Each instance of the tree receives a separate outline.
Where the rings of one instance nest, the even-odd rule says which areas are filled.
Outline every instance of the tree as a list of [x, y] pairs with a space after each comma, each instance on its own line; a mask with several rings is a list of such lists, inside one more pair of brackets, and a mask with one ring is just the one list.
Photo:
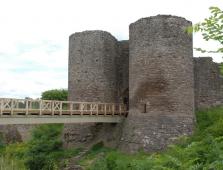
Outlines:
[[68, 90], [66, 89], [52, 89], [54, 90], [49, 90], [42, 93], [41, 95], [41, 99], [46, 100], [57, 100], [64, 101], [68, 100]]
[[211, 15], [209, 18], [205, 18], [204, 21], [196, 24], [192, 27], [187, 30], [192, 33], [193, 31], [196, 32], [201, 32], [203, 37], [206, 41], [213, 40], [219, 43], [221, 47], [217, 49], [211, 50], [213, 51], [208, 51], [204, 49], [199, 48], [195, 48], [196, 50], [201, 52], [204, 53], [223, 53], [223, 12], [220, 8], [216, 7], [210, 7], [209, 9], [211, 13]]
[[[209, 40], [213, 40], [219, 43], [221, 47], [210, 51], [205, 49], [199, 48], [195, 48], [196, 50], [201, 52], [204, 53], [223, 53], [223, 12], [220, 8], [216, 7], [210, 7], [209, 9], [211, 13], [211, 16], [207, 18], [203, 19], [205, 20], [201, 22], [196, 24], [192, 27], [191, 27], [186, 30], [190, 33], [195, 32], [201, 32], [204, 40], [209, 41]], [[219, 63], [221, 64], [219, 65], [221, 74], [223, 75], [223, 63]]]

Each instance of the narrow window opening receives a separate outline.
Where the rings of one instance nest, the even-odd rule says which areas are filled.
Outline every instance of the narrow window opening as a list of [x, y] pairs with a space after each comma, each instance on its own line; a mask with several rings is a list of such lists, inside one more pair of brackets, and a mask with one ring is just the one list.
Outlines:
[[145, 104], [143, 105], [144, 109], [143, 107], [143, 113], [147, 113], [147, 105]]

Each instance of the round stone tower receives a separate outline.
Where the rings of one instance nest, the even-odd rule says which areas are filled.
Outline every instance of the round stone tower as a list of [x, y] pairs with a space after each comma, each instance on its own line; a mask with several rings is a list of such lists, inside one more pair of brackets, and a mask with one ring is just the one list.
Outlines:
[[69, 43], [69, 81], [68, 85], [69, 95], [69, 100], [73, 101], [94, 102], [115, 102], [117, 97], [116, 76], [116, 66], [115, 62], [118, 54], [118, 48], [117, 41], [110, 33], [103, 31], [85, 31], [76, 33], [70, 36]]
[[176, 137], [182, 135], [191, 133], [193, 128], [194, 114], [194, 95], [193, 62], [192, 35], [189, 35], [186, 31], [187, 27], [191, 26], [191, 23], [183, 18], [174, 16], [164, 15], [159, 15], [154, 17], [143, 18], [130, 25], [130, 40], [129, 47], [130, 51], [129, 62], [129, 114], [127, 120], [125, 121], [122, 139], [120, 146], [122, 150], [133, 152], [139, 149], [147, 151], [161, 150]]

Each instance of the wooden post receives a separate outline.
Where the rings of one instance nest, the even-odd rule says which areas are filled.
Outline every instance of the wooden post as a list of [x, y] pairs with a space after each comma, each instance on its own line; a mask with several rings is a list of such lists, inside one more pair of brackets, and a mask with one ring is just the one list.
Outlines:
[[98, 117], [99, 109], [98, 104], [96, 104], [97, 114]]
[[106, 116], [107, 112], [106, 104], [104, 104], [104, 109], [105, 113], [104, 111], [104, 116]]
[[115, 106], [116, 105], [112, 104], [112, 116], [116, 115], [115, 114]]
[[40, 110], [39, 115], [42, 115], [42, 100], [40, 100], [39, 103], [39, 108]]
[[26, 115], [28, 115], [29, 105], [28, 104], [29, 100], [24, 101], [26, 102]]
[[3, 113], [3, 106], [4, 102], [3, 104], [3, 99], [1, 99], [0, 108], [0, 117]]
[[82, 117], [83, 115], [83, 107], [84, 109], [83, 103], [80, 103], [81, 115]]
[[52, 101], [52, 109], [51, 107], [52, 111], [52, 117], [54, 114], [54, 109], [55, 111], [54, 105], [54, 101]]
[[60, 103], [60, 117], [62, 114], [62, 100]]
[[30, 101], [29, 103], [29, 107], [31, 110], [32, 106], [32, 101]]
[[11, 114], [9, 115], [13, 115], [13, 104], [14, 100], [12, 98], [11, 101]]
[[93, 110], [92, 112], [93, 109], [93, 104], [90, 104], [90, 113], [91, 117], [92, 115]]

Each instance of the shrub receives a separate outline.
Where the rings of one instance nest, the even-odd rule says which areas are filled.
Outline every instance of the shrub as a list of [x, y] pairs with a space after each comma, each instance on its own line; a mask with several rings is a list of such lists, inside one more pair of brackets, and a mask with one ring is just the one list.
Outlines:
[[64, 89], [52, 89], [54, 90], [49, 90], [42, 93], [41, 98], [41, 99], [46, 100], [54, 100], [67, 101], [68, 99], [68, 90]]
[[25, 167], [31, 170], [58, 170], [65, 166], [66, 159], [77, 155], [82, 150], [74, 148], [67, 150], [62, 148], [62, 144], [61, 133], [63, 128], [63, 124], [47, 124], [38, 126], [33, 130], [32, 135], [30, 141], [23, 143], [14, 143], [3, 147], [0, 151], [1, 156], [5, 159], [19, 162], [21, 167]]
[[25, 154], [25, 164], [28, 169], [35, 170], [54, 170], [61, 169], [61, 166], [65, 163], [62, 161], [66, 161], [66, 159], [77, 155], [81, 150], [82, 149], [77, 149], [75, 148], [67, 150], [63, 148], [61, 135], [63, 128], [63, 124], [48, 124], [44, 125], [41, 125], [34, 129], [32, 133], [32, 139], [28, 142], [27, 146], [28, 144], [27, 150]]
[[61, 137], [61, 132], [63, 128], [63, 125], [59, 124], [55, 124], [51, 125], [42, 125], [33, 130], [32, 137], [32, 138], [28, 143], [28, 149], [26, 153], [26, 155], [27, 159], [25, 163], [28, 168], [34, 170], [44, 169], [51, 170], [55, 169], [56, 166], [58, 166], [57, 161], [62, 157], [63, 151]]

